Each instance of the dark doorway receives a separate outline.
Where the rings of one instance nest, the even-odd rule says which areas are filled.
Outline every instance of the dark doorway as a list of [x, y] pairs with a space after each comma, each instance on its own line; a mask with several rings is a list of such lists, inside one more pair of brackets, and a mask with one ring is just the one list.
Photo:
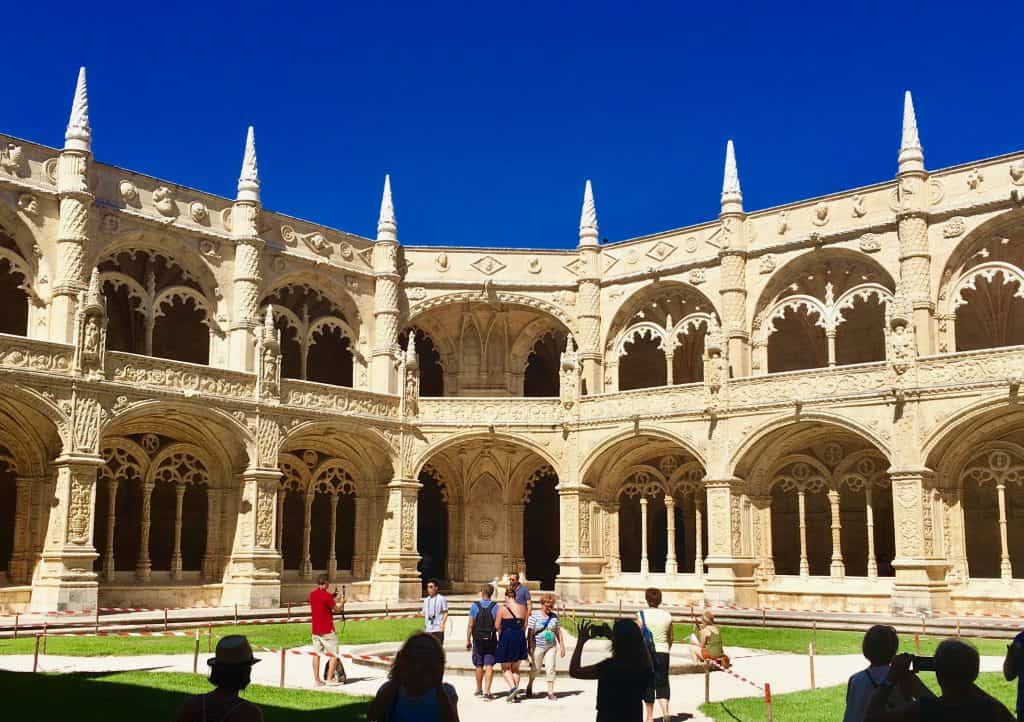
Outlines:
[[420, 473], [419, 480], [422, 486], [418, 494], [417, 548], [421, 557], [420, 568], [423, 581], [433, 578], [440, 580], [445, 579], [446, 571], [448, 528], [448, 509], [440, 486], [433, 473], [426, 471]]
[[523, 537], [523, 550], [525, 561], [527, 579], [537, 581], [543, 590], [553, 590], [559, 567], [556, 562], [559, 554], [560, 538], [559, 498], [556, 488], [558, 481], [557, 476], [552, 470], [536, 480], [524, 510]]

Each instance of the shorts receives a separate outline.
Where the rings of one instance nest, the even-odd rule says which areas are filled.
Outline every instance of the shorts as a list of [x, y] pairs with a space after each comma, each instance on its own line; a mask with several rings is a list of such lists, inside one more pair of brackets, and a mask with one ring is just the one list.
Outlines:
[[426, 632], [431, 636], [438, 640], [438, 641], [443, 647], [445, 638], [445, 631], [438, 631], [436, 632]]
[[534, 648], [530, 660], [530, 683], [539, 676], [541, 668], [543, 667], [547, 682], [554, 683], [556, 679], [556, 670], [558, 649], [557, 645], [554, 645], [544, 648], [538, 646]]
[[475, 640], [472, 644], [472, 650], [471, 657], [473, 666], [478, 668], [483, 667], [492, 667], [496, 664], [495, 659], [495, 649], [492, 649], [486, 652], [481, 653], [478, 649]]
[[669, 654], [655, 652], [653, 660], [653, 672], [651, 685], [645, 689], [643, 697], [645, 703], [652, 703], [657, 699], [670, 699], [669, 671]]
[[321, 654], [325, 653], [334, 655], [338, 655], [339, 642], [336, 633], [332, 632], [324, 635], [312, 635], [312, 644], [315, 652]]

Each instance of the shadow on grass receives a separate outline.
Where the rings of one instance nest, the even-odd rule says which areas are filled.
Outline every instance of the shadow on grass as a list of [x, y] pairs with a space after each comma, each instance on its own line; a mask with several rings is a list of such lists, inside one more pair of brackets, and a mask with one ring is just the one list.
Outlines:
[[[95, 722], [117, 720], [150, 720], [154, 722], [173, 719], [186, 697], [211, 691], [211, 687], [204, 677], [196, 675], [161, 673], [101, 673], [37, 674], [0, 671], [0, 689], [4, 690], [5, 719], [17, 720], [73, 718], [77, 722]], [[252, 686], [243, 693], [243, 697], [259, 705], [267, 722], [354, 722], [365, 719], [366, 699], [298, 690], [281, 690], [270, 687]]]

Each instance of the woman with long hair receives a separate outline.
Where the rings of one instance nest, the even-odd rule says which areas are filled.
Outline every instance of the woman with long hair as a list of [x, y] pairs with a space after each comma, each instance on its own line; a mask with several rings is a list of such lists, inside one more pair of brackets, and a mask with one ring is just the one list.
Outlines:
[[596, 706], [597, 710], [596, 722], [642, 722], [644, 715], [644, 694], [653, 677], [652, 661], [640, 628], [633, 619], [617, 619], [610, 631], [613, 655], [594, 665], [581, 666], [583, 648], [587, 640], [599, 636], [608, 636], [607, 624], [596, 627], [586, 619], [578, 623], [578, 641], [570, 663], [570, 676], [579, 679], [597, 679], [598, 683]]
[[409, 637], [394, 658], [387, 682], [380, 688], [368, 707], [367, 719], [376, 722], [458, 722], [457, 702], [458, 698], [454, 687], [443, 682], [445, 663], [444, 651], [437, 639], [428, 633], [420, 632]]
[[498, 629], [498, 643], [494, 660], [501, 665], [503, 675], [509, 687], [507, 702], [518, 702], [522, 696], [519, 689], [520, 677], [520, 664], [529, 657], [525, 631], [527, 607], [516, 601], [515, 590], [508, 586], [505, 595], [506, 599], [494, 620]]

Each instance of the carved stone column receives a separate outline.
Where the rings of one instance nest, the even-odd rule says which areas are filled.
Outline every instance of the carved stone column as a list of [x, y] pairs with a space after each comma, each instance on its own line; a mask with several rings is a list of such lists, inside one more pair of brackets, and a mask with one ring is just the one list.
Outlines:
[[277, 468], [250, 468], [240, 475], [240, 492], [232, 553], [224, 575], [222, 605], [238, 605], [251, 608], [271, 608], [280, 606], [280, 578], [281, 556], [275, 545], [277, 487], [281, 474]]
[[674, 352], [675, 349], [673, 344], [669, 342], [666, 345], [664, 352], [666, 363], [666, 385], [670, 386], [674, 384], [674, 370], [673, 366]]
[[699, 489], [694, 495], [695, 529], [695, 552], [694, 569], [696, 576], [703, 577], [705, 573], [703, 542], [703, 501], [701, 493]]
[[600, 598], [604, 591], [604, 580], [601, 572], [606, 562], [603, 556], [594, 553], [591, 537], [590, 489], [580, 484], [560, 480], [558, 487], [561, 526], [560, 537], [559, 574], [556, 580], [556, 592], [565, 598], [588, 600]]
[[260, 189], [253, 130], [250, 126], [247, 136], [242, 167], [238, 183], [236, 199], [231, 209], [230, 222], [235, 249], [232, 284], [233, 306], [231, 324], [229, 329], [231, 366], [235, 370], [252, 372], [255, 368], [255, 330], [259, 324], [258, 311], [261, 284], [260, 259], [265, 243], [259, 236], [259, 218], [261, 210]]
[[945, 577], [950, 563], [935, 553], [932, 499], [927, 487], [931, 484], [932, 471], [924, 467], [889, 468], [892, 485], [895, 538], [895, 581], [893, 586], [892, 607], [894, 612], [921, 614], [949, 608], [949, 587]]
[[518, 573], [522, 582], [527, 581], [524, 545], [524, 522], [525, 504], [521, 503], [510, 504], [510, 526], [512, 538], [512, 555], [510, 568]]
[[417, 549], [417, 532], [418, 492], [422, 485], [414, 478], [395, 478], [388, 485], [387, 505], [382, 532], [382, 539], [372, 580], [371, 590], [374, 600], [419, 599], [421, 595], [421, 581], [417, 565], [420, 559]]
[[142, 486], [142, 503], [140, 527], [140, 542], [139, 553], [136, 568], [136, 578], [142, 581], [148, 581], [151, 576], [151, 563], [149, 553], [149, 543], [151, 523], [151, 515], [152, 495], [155, 484], [151, 482], [144, 482]]
[[867, 546], [867, 574], [869, 578], [877, 578], [878, 574], [878, 568], [875, 548], [874, 525], [873, 484], [867, 483], [865, 487]]
[[355, 503], [355, 522], [352, 566], [352, 571], [354, 578], [361, 579], [368, 576], [367, 567], [367, 550], [366, 530], [376, 527], [369, 518], [370, 508], [370, 500], [364, 496], [356, 496]]
[[827, 352], [828, 366], [833, 368], [836, 364], [836, 341], [837, 329], [833, 327], [826, 330], [827, 342]]
[[184, 483], [178, 483], [175, 490], [176, 494], [175, 519], [174, 532], [174, 542], [171, 560], [171, 578], [179, 581], [182, 577], [183, 565], [181, 550], [181, 536], [183, 520], [182, 516], [183, 506], [183, 500], [186, 489]]
[[1007, 528], [1006, 491], [1005, 483], [1001, 482], [996, 484], [999, 514], [1000, 548], [1000, 574], [1003, 581], [1008, 582], [1012, 580], [1012, 570], [1008, 547]]
[[610, 549], [608, 551], [608, 573], [610, 578], [618, 577], [621, 573], [621, 564], [619, 530], [619, 504], [616, 503], [608, 505], [606, 512], [606, 522], [609, 526], [607, 534]]
[[31, 580], [33, 542], [31, 532], [32, 501], [34, 485], [38, 483], [46, 483], [43, 477], [36, 478], [19, 474], [16, 478], [16, 488], [15, 511], [12, 551], [7, 574], [13, 584], [28, 584]]
[[666, 517], [667, 521], [666, 529], [667, 543], [666, 566], [665, 570], [666, 574], [674, 575], [678, 573], [678, 566], [676, 557], [675, 542], [676, 531], [675, 520], [675, 502], [673, 496], [665, 494]]
[[312, 569], [310, 553], [311, 521], [311, 512], [312, 506], [315, 496], [313, 493], [307, 493], [304, 502], [304, 520], [303, 533], [302, 556], [300, 567], [300, 576], [307, 580], [312, 578]]
[[601, 278], [601, 251], [599, 243], [596, 208], [590, 180], [586, 184], [579, 231], [578, 260], [578, 291], [576, 301], [576, 313], [579, 323], [579, 356], [582, 366], [582, 376], [587, 394], [601, 393], [603, 380], [602, 365], [603, 355], [600, 341], [601, 309], [600, 284]]
[[331, 509], [329, 543], [330, 543], [327, 566], [327, 573], [332, 579], [336, 577], [337, 569], [336, 540], [337, 536], [337, 507], [339, 499], [338, 494], [331, 494]]
[[97, 471], [104, 461], [99, 456], [66, 454], [54, 461], [57, 477], [40, 564], [33, 584], [30, 608], [32, 612], [86, 610], [98, 606], [98, 581], [92, 565], [98, 554], [92, 545]]
[[830, 576], [837, 578], [845, 577], [845, 566], [841, 546], [841, 535], [840, 492], [836, 490], [829, 490], [828, 497], [830, 505], [831, 523], [832, 550], [830, 568]]
[[374, 333], [371, 354], [371, 377], [373, 390], [382, 393], [396, 393], [398, 380], [395, 372], [399, 326], [399, 297], [401, 277], [399, 273], [398, 260], [399, 247], [395, 214], [391, 194], [390, 179], [386, 177], [379, 218], [377, 235], [372, 254], [374, 274]]
[[219, 513], [220, 507], [219, 500], [221, 491], [206, 487], [207, 510], [206, 523], [206, 540], [202, 563], [202, 579], [211, 580], [215, 578], [220, 552], [220, 526]]
[[116, 502], [119, 483], [116, 478], [111, 478], [108, 483], [108, 507], [107, 526], [105, 534], [105, 551], [102, 564], [102, 574], [104, 581], [111, 582], [115, 580], [115, 564], [114, 547], [116, 523]]
[[775, 573], [773, 554], [772, 531], [772, 498], [770, 494], [757, 497], [751, 499], [755, 506], [756, 513], [760, 513], [761, 545], [754, 553], [759, 557], [760, 565], [760, 578], [765, 581], [769, 581], [774, 577]]
[[643, 575], [648, 575], [650, 571], [650, 566], [648, 554], [647, 532], [648, 530], [648, 515], [647, 511], [648, 505], [648, 501], [646, 497], [641, 494], [640, 500], [641, 518], [641, 549], [640, 572]]
[[707, 502], [708, 556], [704, 561], [706, 567], [705, 586], [705, 598], [708, 603], [723, 603], [741, 606], [754, 606], [756, 602], [756, 584], [753, 573], [757, 565], [755, 558], [742, 556], [740, 499], [743, 480], [733, 477], [705, 479]]
[[802, 487], [798, 489], [798, 502], [800, 551], [799, 572], [800, 576], [805, 578], [809, 577], [809, 563], [807, 551], [806, 520], [806, 492]]

